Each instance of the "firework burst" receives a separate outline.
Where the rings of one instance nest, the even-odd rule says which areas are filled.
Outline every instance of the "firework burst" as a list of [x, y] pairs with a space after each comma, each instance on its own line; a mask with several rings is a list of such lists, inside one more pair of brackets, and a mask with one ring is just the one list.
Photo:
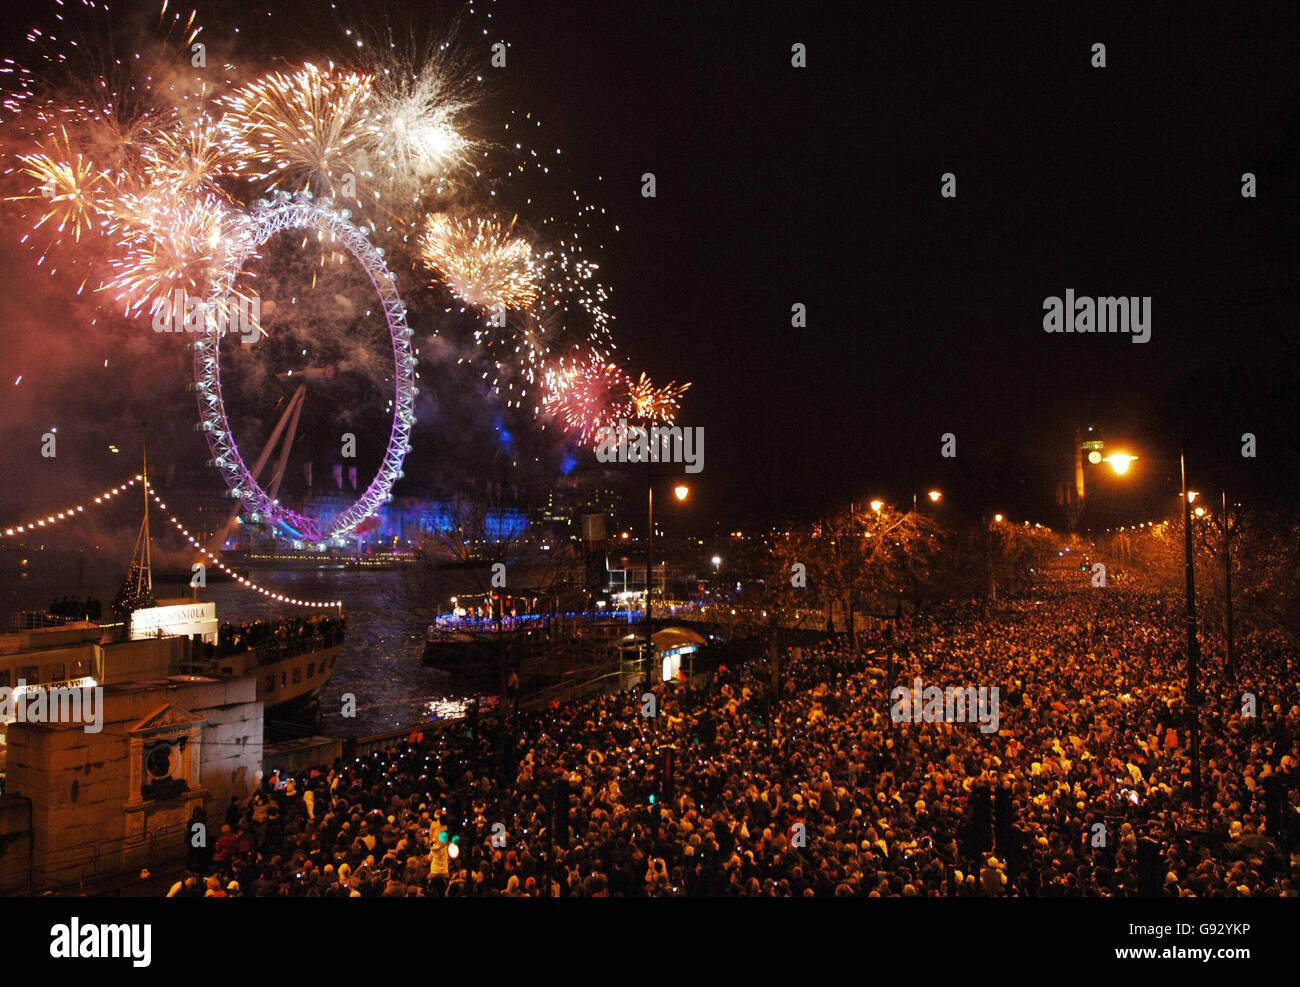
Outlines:
[[373, 172], [398, 195], [412, 202], [418, 201], [427, 182], [436, 179], [441, 182], [463, 167], [477, 144], [464, 133], [460, 120], [473, 103], [452, 59], [441, 50], [416, 71], [397, 65], [385, 67], [374, 79], [368, 150]]
[[617, 421], [616, 409], [620, 406], [620, 395], [626, 392], [628, 378], [619, 367], [592, 352], [580, 360], [560, 360], [546, 372], [544, 384], [543, 411], [561, 421], [564, 429], [572, 433], [580, 444], [591, 444], [602, 427]]
[[63, 237], [70, 236], [74, 242], [80, 242], [83, 234], [99, 228], [111, 206], [111, 199], [114, 189], [111, 177], [83, 155], [72, 151], [66, 132], [60, 130], [60, 136], [37, 153], [19, 156], [23, 174], [33, 179], [36, 184], [29, 194], [13, 198], [42, 201], [46, 204], [40, 217], [34, 224], [33, 229], [47, 228], [51, 236], [51, 245], [57, 245]]
[[152, 313], [169, 303], [176, 289], [203, 298], [241, 236], [242, 222], [219, 197], [210, 194], [176, 199], [164, 190], [123, 196], [123, 208], [133, 219], [110, 263], [112, 274], [100, 288], [115, 295], [129, 317], [144, 311]]
[[176, 196], [214, 194], [231, 201], [221, 181], [238, 174], [240, 160], [219, 123], [210, 116], [204, 114], [187, 124], [176, 120], [172, 126], [154, 128], [142, 150], [143, 165], [148, 185], [164, 185]]
[[663, 386], [656, 386], [643, 372], [637, 380], [629, 382], [627, 400], [624, 417], [651, 425], [660, 424], [670, 425], [675, 421], [681, 398], [689, 387], [689, 383], [679, 385], [674, 380]]
[[222, 122], [247, 175], [274, 188], [334, 194], [341, 188], [343, 176], [357, 171], [356, 157], [363, 150], [369, 131], [371, 75], [318, 68], [310, 62], [292, 74], [271, 73], [237, 90], [222, 101], [226, 112]]
[[538, 299], [539, 279], [531, 246], [526, 240], [512, 235], [514, 222], [504, 230], [496, 220], [477, 217], [459, 219], [440, 213], [428, 216], [419, 244], [419, 257], [455, 295], [467, 304], [479, 309], [506, 309], [525, 310]]
[[593, 351], [580, 359], [559, 359], [544, 374], [543, 412], [557, 419], [583, 446], [592, 444], [602, 429], [616, 426], [621, 420], [641, 425], [671, 425], [675, 420], [681, 397], [690, 385], [673, 383], [658, 387], [642, 373], [635, 381], [617, 365]]

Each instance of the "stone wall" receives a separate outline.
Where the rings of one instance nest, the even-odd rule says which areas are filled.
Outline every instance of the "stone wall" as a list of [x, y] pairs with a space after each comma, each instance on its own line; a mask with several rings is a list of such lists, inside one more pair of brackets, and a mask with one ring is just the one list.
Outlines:
[[[93, 734], [74, 724], [11, 724], [8, 733], [8, 793], [32, 800], [33, 884], [38, 887], [76, 884], [121, 871], [157, 866], [185, 855], [187, 823], [195, 806], [204, 805], [211, 819], [221, 819], [232, 794], [245, 799], [261, 779], [263, 709], [251, 678], [225, 679], [178, 677], [104, 688], [103, 730]], [[161, 777], [151, 774], [149, 752], [162, 747], [169, 768]], [[158, 795], [159, 780], [177, 788], [165, 796]]]
[[0, 894], [18, 893], [27, 890], [29, 860], [32, 849], [32, 834], [30, 824], [31, 803], [28, 799], [9, 795], [0, 797]]

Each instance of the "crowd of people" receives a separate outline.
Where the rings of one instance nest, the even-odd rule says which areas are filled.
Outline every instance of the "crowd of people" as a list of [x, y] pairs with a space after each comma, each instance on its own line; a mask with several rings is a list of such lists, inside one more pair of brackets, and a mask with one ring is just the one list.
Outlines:
[[346, 618], [342, 616], [313, 615], [308, 617], [283, 617], [278, 619], [246, 622], [237, 625], [223, 624], [219, 627], [218, 642], [215, 647], [208, 645], [207, 657], [222, 657], [248, 650], [320, 639], [320, 646], [327, 647], [342, 643], [346, 626]]
[[[640, 689], [413, 733], [404, 741], [287, 778], [271, 776], [247, 802], [231, 801], [206, 848], [191, 849], [190, 872], [171, 889], [178, 896], [1027, 896], [1295, 896], [1296, 767], [1300, 701], [1289, 650], [1266, 642], [1242, 643], [1237, 681], [1228, 682], [1210, 641], [1203, 660], [1200, 756], [1203, 810], [1191, 809], [1193, 761], [1187, 715], [1181, 602], [1132, 589], [1100, 588], [1062, 564], [1025, 598], [988, 607], [967, 605], [901, 622], [889, 639], [854, 648], [840, 641], [786, 650], [776, 671], [763, 660], [714, 670], [701, 687], [658, 686], [653, 718]], [[929, 684], [999, 688], [999, 729], [984, 733], [978, 723], [893, 721], [889, 692], [918, 678]]]
[[51, 615], [77, 621], [98, 621], [102, 615], [102, 604], [96, 597], [90, 597], [83, 599], [76, 597], [64, 597], [51, 602], [48, 611]]

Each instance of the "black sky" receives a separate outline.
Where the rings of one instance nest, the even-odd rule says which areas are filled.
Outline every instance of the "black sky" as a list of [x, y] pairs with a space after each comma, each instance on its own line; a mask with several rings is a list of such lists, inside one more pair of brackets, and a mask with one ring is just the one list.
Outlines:
[[[1019, 510], [1045, 510], [1046, 473], [1067, 469], [1071, 429], [1093, 415], [1109, 434], [1152, 447], [1170, 440], [1172, 396], [1194, 374], [1239, 365], [1238, 390], [1259, 399], [1294, 372], [1298, 13], [1293, 4], [1213, 11], [1204, 5], [1122, 10], [1053, 5], [1001, 11], [986, 5], [539, 4], [500, 3], [495, 16], [511, 46], [510, 89], [521, 88], [584, 164], [600, 173], [624, 231], [610, 262], [623, 345], [657, 376], [693, 379], [685, 420], [707, 427], [707, 484], [715, 503], [778, 516], [885, 489], [902, 498], [911, 486], [950, 478], [954, 465], [939, 459], [941, 433], [957, 434], [959, 462], [1026, 485]], [[1043, 299], [1071, 288], [1084, 295], [1152, 295], [1153, 340], [1047, 335], [1041, 328]], [[1272, 402], [1252, 430], [1266, 436], [1273, 467], [1294, 471], [1296, 445]], [[657, 174], [658, 198], [641, 199], [638, 180], [645, 170]], [[789, 327], [793, 302], [808, 305], [808, 328]], [[940, 175], [957, 175], [958, 198], [940, 198]], [[1241, 198], [1241, 174], [1257, 175], [1259, 198]], [[808, 45], [808, 68], [790, 66], [790, 45]], [[1106, 68], [1090, 66], [1094, 42], [1106, 44]]]

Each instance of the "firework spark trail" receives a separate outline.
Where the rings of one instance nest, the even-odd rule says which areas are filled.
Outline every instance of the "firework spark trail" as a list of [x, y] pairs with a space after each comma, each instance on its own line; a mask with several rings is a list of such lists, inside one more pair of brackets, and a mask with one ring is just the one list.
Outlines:
[[[545, 317], [540, 319], [529, 313], [517, 313], [509, 318], [504, 326], [488, 323], [476, 329], [474, 333], [475, 343], [492, 359], [492, 369], [481, 374], [497, 395], [506, 397], [506, 406], [522, 408], [539, 376], [546, 373], [551, 346], [550, 339], [560, 334], [553, 320]], [[541, 410], [536, 405], [533, 410], [534, 418]]]

